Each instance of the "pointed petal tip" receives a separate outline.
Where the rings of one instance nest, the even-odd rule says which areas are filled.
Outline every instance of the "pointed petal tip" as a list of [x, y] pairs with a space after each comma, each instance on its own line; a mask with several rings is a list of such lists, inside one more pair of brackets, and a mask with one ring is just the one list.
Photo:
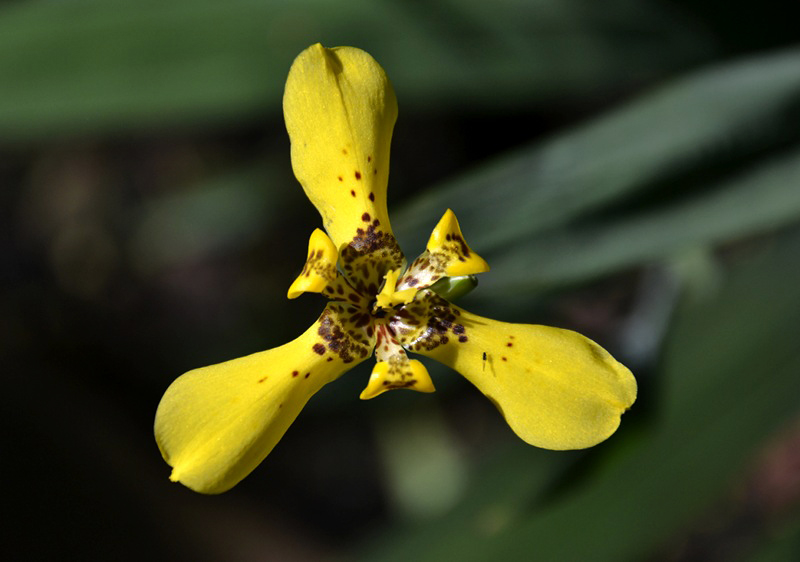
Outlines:
[[441, 256], [445, 265], [444, 274], [448, 276], [463, 276], [486, 272], [490, 269], [487, 262], [467, 245], [454, 212], [448, 208], [432, 232], [427, 245], [427, 250], [432, 254], [437, 254]]
[[389, 390], [403, 388], [425, 393], [435, 393], [435, 387], [425, 366], [419, 360], [408, 360], [401, 376], [396, 368], [393, 372], [392, 367], [388, 361], [378, 361], [374, 367], [367, 386], [359, 396], [361, 400], [369, 400]]
[[287, 292], [287, 298], [294, 299], [306, 292], [322, 293], [327, 286], [336, 279], [337, 275], [336, 265], [338, 257], [338, 251], [326, 233], [317, 228], [311, 234], [308, 245], [308, 256], [302, 271], [290, 286]]

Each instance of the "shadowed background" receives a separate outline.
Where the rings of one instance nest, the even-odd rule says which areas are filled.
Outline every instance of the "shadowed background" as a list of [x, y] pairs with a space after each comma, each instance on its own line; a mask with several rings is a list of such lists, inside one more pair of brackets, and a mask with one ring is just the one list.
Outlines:
[[[0, 366], [3, 384], [4, 553], [11, 559], [364, 560], [798, 560], [800, 555], [800, 102], [800, 37], [782, 2], [524, 0], [476, 1], [178, 0], [128, 3], [117, 0], [21, 1], [0, 2]], [[455, 210], [468, 241], [493, 267], [460, 305], [491, 318], [576, 328], [608, 349], [637, 375], [641, 395], [615, 436], [588, 452], [550, 452], [530, 448], [513, 435], [490, 403], [455, 373], [426, 361], [438, 390], [433, 396], [396, 391], [367, 402], [357, 400], [371, 369], [369, 361], [319, 392], [266, 461], [237, 488], [219, 497], [201, 496], [171, 482], [152, 435], [152, 420], [161, 395], [173, 379], [187, 370], [283, 344], [300, 333], [319, 315], [324, 301], [311, 294], [289, 302], [284, 293], [304, 262], [308, 235], [321, 221], [292, 175], [280, 101], [290, 63], [303, 48], [317, 42], [361, 47], [377, 58], [395, 84], [400, 113], [393, 144], [389, 197], [393, 228], [408, 258], [416, 257], [445, 208]]]

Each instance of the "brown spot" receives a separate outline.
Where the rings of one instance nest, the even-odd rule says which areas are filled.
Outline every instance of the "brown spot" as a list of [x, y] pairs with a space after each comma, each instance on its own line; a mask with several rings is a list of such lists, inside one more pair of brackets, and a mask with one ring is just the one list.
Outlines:
[[513, 345], [513, 343], [509, 342], [508, 344], [507, 342], [507, 347], [512, 347]]
[[371, 162], [372, 158], [372, 157], [368, 155], [367, 158], [367, 162]]
[[267, 378], [269, 377], [265, 376], [263, 377], [257, 381], [259, 382], [257, 383], [263, 383], [266, 379], [267, 381]]
[[363, 212], [361, 219], [365, 222], [370, 222], [371, 218], [370, 214], [366, 212], [364, 214]]
[[348, 153], [347, 149], [343, 147], [342, 152], [343, 155], [347, 155]]
[[299, 374], [299, 372], [295, 370], [295, 371], [292, 372], [292, 377], [297, 377]]
[[460, 335], [458, 341], [462, 343], [464, 343], [468, 341], [468, 340], [467, 336], [462, 335], [461, 337]]
[[360, 180], [361, 179], [361, 175], [360, 171], [356, 170], [354, 175], [356, 180]]
[[343, 181], [343, 177], [342, 176], [338, 176], [338, 181], [342, 182]]
[[456, 334], [463, 334], [465, 331], [464, 325], [456, 324], [453, 328], [453, 332]]
[[370, 192], [369, 197], [370, 201], [375, 201], [375, 197], [373, 192]]
[[502, 361], [507, 361], [507, 358], [503, 356], [502, 358], [501, 356]]
[[446, 240], [449, 241], [451, 240], [451, 234], [447, 233], [449, 234], [446, 234]]
[[328, 357], [327, 360], [329, 362], [333, 361], [333, 357]]
[[373, 175], [377, 175], [378, 171], [379, 170], [375, 169], [374, 168]]
[[310, 374], [310, 372], [307, 372], [304, 377], [304, 378], [308, 379], [306, 378], [309, 378]]
[[356, 197], [356, 194], [354, 190], [351, 190], [350, 192], [352, 197]]
[[325, 346], [320, 343], [316, 343], [313, 347], [313, 351], [320, 355], [324, 355], [325, 351]]

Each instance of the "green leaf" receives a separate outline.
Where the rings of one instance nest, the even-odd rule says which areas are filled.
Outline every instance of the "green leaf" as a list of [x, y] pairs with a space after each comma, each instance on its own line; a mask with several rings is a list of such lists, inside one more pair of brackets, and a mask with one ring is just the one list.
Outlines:
[[797, 136], [797, 121], [784, 114], [800, 96], [800, 49], [792, 50], [703, 70], [651, 93], [589, 123], [543, 143], [521, 149], [436, 188], [428, 190], [393, 214], [393, 224], [399, 239], [407, 247], [424, 245], [424, 237], [443, 209], [452, 206], [472, 247], [485, 256], [492, 250], [505, 249], [521, 240], [640, 193], [690, 170], [695, 171], [706, 166], [737, 165], [742, 154], [753, 154], [784, 141], [787, 134]]
[[774, 229], [800, 219], [800, 150], [795, 150], [771, 160], [741, 175], [711, 186], [696, 196], [657, 207], [651, 211], [611, 221], [544, 233], [526, 242], [517, 243], [500, 255], [484, 254], [492, 266], [493, 275], [482, 276], [477, 298], [491, 298], [545, 289], [564, 284], [581, 282], [623, 268], [735, 239]]
[[[435, 104], [452, 108], [453, 102], [507, 107], [566, 93], [593, 93], [650, 78], [705, 55], [707, 41], [688, 31], [681, 18], [645, 5], [632, 12], [623, 0], [609, 1], [601, 11], [589, 2], [542, 2], [456, 3], [440, 0], [423, 4], [384, 0], [279, 0], [255, 2], [251, 0], [186, 0], [126, 2], [118, 0], [71, 0], [67, 2], [34, 1], [0, 6], [0, 141], [36, 140], [58, 135], [109, 133], [181, 125], [210, 125], [229, 122], [252, 123], [252, 118], [279, 114], [284, 81], [291, 62], [302, 49], [317, 41], [330, 45], [349, 44], [366, 49], [382, 63], [394, 81], [404, 107]], [[632, 31], [620, 40], [619, 27]]]

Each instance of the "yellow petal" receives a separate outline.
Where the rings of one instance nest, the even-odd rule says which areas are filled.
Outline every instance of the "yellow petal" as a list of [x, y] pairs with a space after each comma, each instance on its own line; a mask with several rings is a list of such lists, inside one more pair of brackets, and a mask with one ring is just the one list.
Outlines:
[[399, 339], [406, 349], [431, 357], [457, 370], [493, 401], [516, 434], [528, 443], [544, 448], [562, 450], [590, 447], [608, 438], [618, 427], [621, 415], [636, 401], [637, 383], [630, 371], [594, 342], [575, 332], [546, 326], [504, 323], [474, 315], [449, 303], [429, 291], [425, 292], [406, 308], [413, 318], [427, 318], [420, 328], [399, 316], [393, 326]]
[[409, 360], [404, 354], [402, 358], [406, 361], [380, 361], [376, 363], [367, 386], [360, 395], [361, 400], [367, 400], [375, 397], [388, 390], [402, 388], [415, 390], [426, 393], [431, 393], [435, 391], [433, 383], [424, 365], [419, 360]]
[[[324, 226], [337, 248], [352, 247], [353, 253], [350, 260], [343, 259], [346, 274], [348, 263], [365, 254], [381, 254], [370, 261], [378, 263], [380, 272], [366, 274], [370, 279], [359, 288], [365, 288], [370, 282], [379, 283], [386, 271], [402, 267], [402, 255], [392, 234], [387, 211], [386, 196], [389, 168], [389, 151], [392, 132], [397, 114], [397, 102], [391, 85], [384, 71], [370, 55], [358, 49], [347, 47], [327, 49], [317, 43], [303, 51], [292, 64], [286, 84], [283, 103], [286, 125], [290, 138], [293, 169], [306, 194], [322, 215]], [[357, 263], [352, 269], [360, 276]]]
[[400, 269], [388, 271], [384, 277], [384, 284], [380, 292], [376, 297], [376, 308], [390, 309], [397, 305], [406, 304], [414, 299], [418, 289], [412, 288], [398, 291], [396, 289], [397, 280], [400, 274]]
[[312, 395], [325, 385], [371, 355], [374, 340], [359, 332], [343, 329], [344, 306], [331, 304], [308, 330], [292, 342], [277, 348], [188, 372], [173, 382], [160, 402], [155, 419], [155, 436], [164, 459], [174, 468], [170, 478], [198, 492], [214, 494], [226, 491], [243, 479], [266, 457], [283, 435]]
[[489, 266], [486, 261], [468, 247], [465, 241], [456, 217], [452, 210], [448, 209], [434, 229], [430, 237], [425, 251], [414, 261], [400, 280], [397, 287], [399, 291], [408, 287], [420, 289], [428, 287], [437, 281], [445, 277], [467, 276], [489, 271]]
[[335, 281], [338, 275], [336, 264], [338, 260], [338, 253], [336, 247], [324, 232], [319, 229], [315, 229], [310, 237], [308, 247], [308, 257], [302, 271], [291, 285], [287, 294], [289, 299], [296, 298], [305, 292], [321, 293], [331, 284]]
[[378, 361], [373, 369], [367, 386], [360, 395], [361, 400], [370, 399], [388, 390], [400, 388], [404, 388], [426, 393], [434, 392], [435, 388], [428, 372], [424, 365], [419, 360], [409, 360], [405, 351], [393, 334], [392, 328], [384, 321], [380, 321], [376, 326], [376, 341], [375, 354]]
[[475, 274], [489, 271], [489, 267], [486, 261], [469, 248], [463, 237], [456, 217], [452, 210], [448, 208], [432, 232], [426, 249], [433, 255], [440, 255], [444, 264], [444, 273], [448, 276], [461, 276]]

